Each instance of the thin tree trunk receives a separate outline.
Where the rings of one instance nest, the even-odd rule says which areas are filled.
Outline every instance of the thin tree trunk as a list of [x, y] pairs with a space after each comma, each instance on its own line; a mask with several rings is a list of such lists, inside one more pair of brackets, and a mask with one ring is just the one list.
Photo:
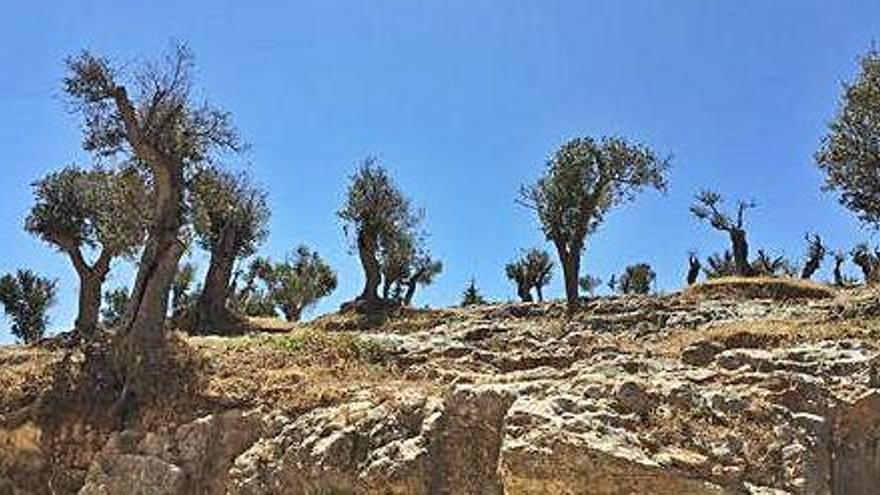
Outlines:
[[539, 302], [543, 302], [543, 293], [542, 288], [540, 285], [536, 285], [535, 288], [537, 295], [538, 300]]
[[379, 286], [381, 282], [381, 267], [375, 256], [375, 239], [369, 235], [362, 232], [358, 234], [358, 243], [359, 257], [364, 271], [365, 279], [365, 284], [360, 299], [370, 302], [376, 302], [379, 298], [377, 292]]

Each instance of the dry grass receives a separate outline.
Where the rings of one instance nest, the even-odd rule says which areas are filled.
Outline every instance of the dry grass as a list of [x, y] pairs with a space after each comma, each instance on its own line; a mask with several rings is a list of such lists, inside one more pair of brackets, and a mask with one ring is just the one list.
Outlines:
[[686, 290], [685, 294], [711, 298], [736, 299], [770, 299], [783, 301], [787, 300], [808, 299], [825, 299], [837, 297], [837, 293], [833, 288], [808, 280], [789, 278], [757, 277], [723, 277], [725, 278], [712, 279], [700, 284], [694, 285]]

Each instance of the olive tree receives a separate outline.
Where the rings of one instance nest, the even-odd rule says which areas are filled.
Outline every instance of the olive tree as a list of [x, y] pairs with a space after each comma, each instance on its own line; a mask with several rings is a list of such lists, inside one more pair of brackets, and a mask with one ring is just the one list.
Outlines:
[[169, 292], [179, 259], [186, 247], [181, 231], [186, 218], [186, 180], [196, 166], [211, 162], [221, 150], [241, 151], [242, 145], [227, 113], [212, 106], [193, 94], [192, 85], [193, 56], [185, 46], [177, 46], [160, 61], [115, 66], [107, 59], [86, 51], [67, 60], [68, 73], [64, 80], [64, 89], [72, 106], [84, 119], [83, 148], [100, 157], [129, 160], [143, 167], [151, 188], [148, 231], [131, 295], [130, 309], [118, 333], [115, 357], [125, 385], [117, 405], [154, 392], [165, 370], [165, 326]]
[[801, 279], [810, 279], [820, 267], [822, 262], [827, 254], [827, 250], [818, 234], [814, 234], [811, 238], [810, 234], [806, 234], [805, 239], [808, 243], [806, 259], [801, 271]]
[[251, 256], [265, 239], [268, 233], [267, 225], [270, 215], [265, 193], [253, 185], [251, 180], [246, 176], [210, 167], [198, 170], [192, 181], [192, 193], [193, 225], [197, 240], [201, 247], [210, 253], [210, 261], [201, 293], [197, 304], [194, 330], [198, 333], [225, 333], [237, 329], [237, 319], [226, 305], [236, 260]]
[[880, 52], [871, 51], [861, 58], [860, 71], [855, 80], [844, 85], [843, 93], [836, 116], [830, 123], [827, 135], [823, 138], [815, 159], [821, 170], [826, 174], [824, 189], [837, 192], [841, 203], [856, 214], [860, 220], [876, 228], [880, 225]]
[[585, 293], [589, 296], [593, 296], [596, 290], [601, 286], [602, 282], [601, 278], [588, 274], [586, 274], [579, 278], [579, 286], [581, 291]]
[[726, 232], [730, 238], [733, 261], [733, 274], [741, 276], [749, 276], [753, 274], [749, 260], [749, 247], [747, 239], [747, 233], [744, 226], [744, 217], [747, 210], [757, 206], [752, 202], [738, 201], [735, 215], [731, 215], [719, 209], [724, 199], [716, 192], [706, 190], [697, 195], [695, 203], [689, 209], [695, 217], [708, 223], [717, 230]]
[[351, 238], [356, 249], [363, 269], [365, 278], [364, 287], [358, 299], [367, 303], [376, 303], [379, 299], [378, 289], [382, 281], [382, 266], [379, 258], [384, 249], [386, 253], [402, 238], [414, 238], [422, 217], [421, 212], [413, 209], [410, 202], [375, 158], [366, 158], [351, 178], [343, 207], [338, 212], [338, 216], [343, 220], [345, 233]]
[[532, 302], [531, 290], [535, 289], [539, 301], [543, 301], [543, 287], [550, 283], [552, 276], [553, 263], [550, 259], [550, 255], [542, 249], [534, 248], [526, 252], [520, 257], [507, 264], [504, 269], [507, 277], [517, 285], [517, 293], [523, 302]]
[[659, 158], [649, 147], [614, 137], [607, 137], [597, 140], [589, 137], [571, 139], [557, 150], [547, 163], [545, 173], [534, 184], [522, 187], [520, 193], [520, 202], [536, 212], [546, 238], [554, 244], [562, 266], [566, 296], [569, 310], [575, 310], [578, 302], [578, 281], [581, 258], [587, 236], [595, 231], [611, 208], [634, 199], [638, 193], [648, 186], [665, 192], [669, 158]]
[[[103, 169], [84, 170], [73, 165], [49, 174], [34, 184], [35, 203], [25, 221], [26, 230], [40, 238], [68, 256], [79, 278], [79, 298], [76, 325], [77, 334], [86, 337], [92, 336], [97, 328], [101, 301], [102, 287], [114, 259], [121, 256], [133, 257], [144, 241], [148, 217], [144, 214], [148, 203], [146, 186], [140, 173], [130, 165], [117, 170]], [[93, 259], [88, 259], [93, 252]]]
[[56, 287], [56, 281], [41, 277], [30, 270], [18, 270], [16, 274], [7, 274], [0, 278], [0, 301], [3, 305], [5, 313], [13, 322], [11, 329], [12, 333], [16, 338], [25, 343], [33, 343], [39, 341], [43, 336], [48, 323], [47, 310], [55, 303]]
[[304, 245], [300, 245], [285, 262], [273, 264], [270, 269], [263, 274], [264, 281], [268, 287], [269, 297], [280, 310], [288, 321], [299, 321], [304, 311], [315, 304], [322, 298], [330, 294], [337, 287], [337, 278], [335, 272], [317, 253]]
[[650, 265], [646, 263], [639, 263], [633, 265], [627, 266], [623, 274], [619, 277], [618, 284], [618, 290], [623, 294], [649, 294], [656, 278], [656, 274]]

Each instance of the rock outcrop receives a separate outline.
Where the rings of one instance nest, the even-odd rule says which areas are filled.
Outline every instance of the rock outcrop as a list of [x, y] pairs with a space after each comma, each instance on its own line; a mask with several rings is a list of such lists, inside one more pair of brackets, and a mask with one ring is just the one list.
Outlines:
[[[131, 429], [113, 433], [91, 461], [79, 494], [143, 493], [248, 495], [293, 493], [480, 494], [873, 494], [880, 485], [880, 352], [857, 309], [874, 307], [863, 301], [841, 308], [839, 302], [695, 301], [679, 298], [625, 298], [596, 303], [573, 319], [559, 318], [553, 304], [514, 305], [456, 312], [418, 329], [379, 327], [357, 337], [383, 350], [388, 378], [367, 387], [356, 388], [305, 410], [287, 409], [268, 403], [228, 409], [160, 429]], [[34, 424], [25, 429], [0, 433], [0, 445], [9, 452], [16, 448], [45, 463]], [[777, 322], [847, 329], [843, 335], [815, 332], [807, 339]], [[0, 476], [0, 494], [15, 493], [15, 478]]]

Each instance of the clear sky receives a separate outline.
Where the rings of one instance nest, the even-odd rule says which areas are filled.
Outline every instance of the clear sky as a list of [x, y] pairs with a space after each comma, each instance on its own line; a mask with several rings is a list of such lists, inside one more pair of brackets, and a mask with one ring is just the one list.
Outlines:
[[[834, 249], [873, 239], [821, 186], [822, 178], [811, 158], [837, 103], [842, 81], [853, 76], [858, 58], [880, 35], [880, 1], [858, 1], [530, 1], [253, 1], [5, 1], [0, 22], [0, 157], [0, 273], [27, 266], [60, 280], [59, 303], [51, 312], [53, 330], [70, 328], [75, 314], [76, 278], [68, 260], [22, 231], [22, 221], [32, 201], [30, 182], [67, 163], [89, 164], [89, 157], [80, 151], [79, 118], [66, 112], [60, 89], [64, 57], [87, 47], [121, 62], [158, 56], [174, 39], [189, 43], [197, 58], [198, 86], [211, 101], [229, 110], [252, 149], [242, 160], [269, 191], [273, 213], [270, 238], [260, 252], [279, 258], [302, 241], [317, 249], [339, 271], [340, 287], [311, 314], [330, 311], [358, 292], [362, 280], [356, 256], [351, 255], [335, 215], [354, 164], [370, 153], [379, 155], [405, 192], [425, 210], [430, 247], [446, 266], [436, 283], [416, 295], [417, 305], [454, 305], [471, 276], [490, 299], [515, 298], [502, 266], [522, 248], [546, 245], [531, 213], [513, 203], [519, 186], [538, 176], [548, 155], [568, 137], [615, 134], [637, 139], [674, 156], [668, 194], [648, 193], [611, 215], [587, 245], [584, 270], [605, 278], [632, 262], [647, 261], [657, 269], [659, 289], [674, 290], [681, 285], [690, 248], [704, 255], [726, 248], [726, 238], [690, 217], [687, 207], [700, 188], [713, 187], [730, 199], [753, 199], [760, 204], [748, 217], [752, 247], [801, 258], [806, 230], [819, 232]], [[110, 275], [109, 286], [130, 284], [132, 264], [119, 262]], [[10, 342], [7, 322], [1, 322], [0, 342]], [[562, 295], [559, 273], [548, 294]], [[204, 271], [204, 255], [194, 255]]]

